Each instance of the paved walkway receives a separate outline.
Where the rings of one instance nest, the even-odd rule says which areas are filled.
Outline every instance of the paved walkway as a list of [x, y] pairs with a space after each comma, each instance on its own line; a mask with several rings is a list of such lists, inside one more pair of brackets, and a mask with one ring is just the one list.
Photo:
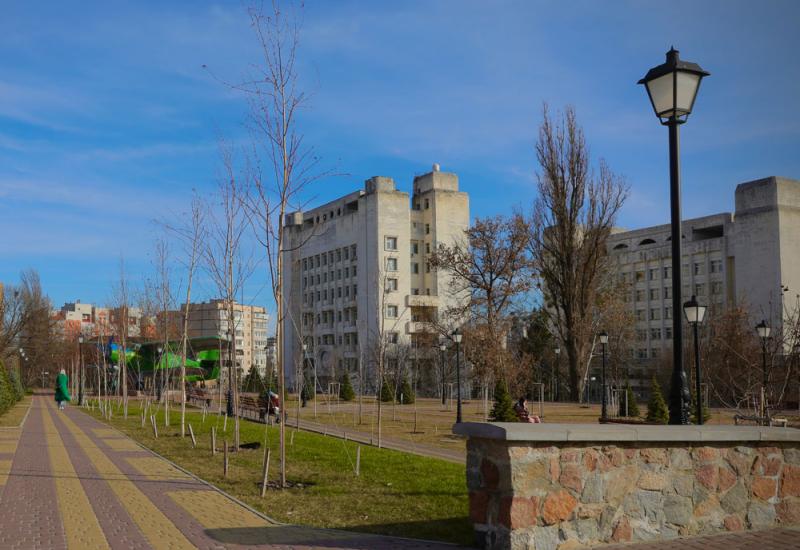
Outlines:
[[615, 545], [598, 547], [604, 550], [795, 550], [800, 549], [800, 531], [792, 529], [769, 529], [771, 530], [743, 532], [739, 533], [682, 538], [666, 541]]
[[450, 545], [348, 532], [276, 525], [213, 488], [188, 475], [138, 445], [134, 441], [74, 408], [59, 412], [50, 395], [34, 396], [32, 408], [22, 429], [0, 430], [0, 549], [99, 549], [106, 548], [155, 549], [282, 548], [399, 549], [418, 548], [447, 549]]

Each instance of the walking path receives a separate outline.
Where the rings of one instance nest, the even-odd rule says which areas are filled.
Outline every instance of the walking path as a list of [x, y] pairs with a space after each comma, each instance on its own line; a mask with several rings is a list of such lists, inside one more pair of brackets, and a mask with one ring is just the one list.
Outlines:
[[22, 429], [0, 430], [0, 537], [0, 549], [97, 549], [108, 548], [153, 549], [280, 548], [402, 549], [413, 548], [445, 549], [453, 547], [446, 544], [339, 531], [280, 525], [274, 523], [148, 451], [118, 431], [109, 428], [73, 407], [59, 412], [50, 394], [34, 396], [31, 410]]

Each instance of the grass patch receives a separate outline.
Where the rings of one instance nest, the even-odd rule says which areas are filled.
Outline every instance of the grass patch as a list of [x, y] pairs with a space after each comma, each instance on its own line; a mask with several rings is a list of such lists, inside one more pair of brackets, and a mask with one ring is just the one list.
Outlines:
[[0, 416], [0, 427], [7, 428], [14, 428], [18, 427], [24, 418], [31, 404], [32, 399], [32, 395], [26, 395], [7, 411]]
[[[291, 434], [295, 430], [287, 426], [287, 479], [295, 487], [283, 490], [270, 489], [264, 499], [260, 498], [261, 467], [265, 443], [271, 448], [270, 481], [277, 481], [279, 473], [279, 428], [241, 420], [241, 444], [260, 442], [262, 448], [230, 453], [229, 476], [223, 479], [223, 459], [221, 451], [212, 457], [210, 447], [211, 426], [217, 426], [217, 445], [220, 450], [226, 437], [232, 443], [233, 422], [228, 420], [227, 433], [223, 433], [223, 418], [209, 414], [203, 423], [201, 412], [186, 412], [197, 438], [198, 448], [193, 450], [188, 433], [184, 440], [179, 435], [179, 412], [171, 411], [172, 426], [164, 428], [163, 413], [158, 414], [159, 439], [154, 439], [149, 422], [142, 429], [138, 404], [131, 404], [127, 422], [116, 409], [110, 424], [201, 478], [219, 487], [276, 520], [293, 524], [444, 541], [467, 545], [472, 543], [472, 527], [468, 517], [468, 498], [465, 480], [465, 466], [435, 459], [366, 446], [361, 447], [361, 476], [355, 477], [356, 443], [301, 431]], [[104, 422], [97, 409], [89, 413]]]

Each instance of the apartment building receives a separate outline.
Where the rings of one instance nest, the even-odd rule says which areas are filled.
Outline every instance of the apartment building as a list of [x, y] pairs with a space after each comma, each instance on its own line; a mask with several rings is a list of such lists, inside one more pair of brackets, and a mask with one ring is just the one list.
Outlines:
[[[708, 316], [736, 305], [746, 306], [755, 324], [761, 318], [778, 328], [783, 322], [786, 306], [791, 307], [800, 289], [800, 181], [778, 177], [769, 177], [737, 185], [735, 192], [735, 212], [717, 214], [683, 221], [682, 298], [685, 302], [694, 294], [699, 302], [709, 307]], [[672, 315], [683, 315], [683, 311], [673, 312], [672, 307], [670, 224], [628, 231], [616, 231], [608, 240], [608, 249], [619, 279], [629, 285], [627, 299], [636, 318], [635, 341], [630, 349], [631, 381], [634, 386], [648, 387], [652, 370], [662, 356], [672, 353]]]
[[[236, 364], [245, 375], [252, 365], [257, 368], [261, 375], [265, 374], [267, 366], [267, 328], [268, 316], [264, 307], [241, 304], [234, 302], [233, 307], [234, 324], [232, 328], [235, 335]], [[215, 299], [207, 302], [190, 304], [188, 311], [188, 338], [212, 337], [224, 339], [228, 338], [229, 329], [228, 314], [225, 300]]]
[[59, 331], [67, 337], [76, 339], [79, 333], [89, 337], [116, 335], [122, 325], [121, 315], [128, 315], [127, 330], [127, 336], [136, 338], [141, 335], [142, 314], [140, 309], [135, 307], [121, 308], [105, 308], [76, 300], [75, 302], [65, 303], [60, 310], [53, 312], [52, 316]]
[[315, 366], [319, 380], [337, 380], [343, 371], [355, 372], [364, 367], [365, 382], [374, 384], [375, 350], [385, 345], [388, 355], [402, 347], [421, 350], [425, 341], [434, 336], [430, 322], [453, 300], [461, 300], [446, 293], [449, 277], [432, 269], [428, 260], [439, 244], [451, 245], [464, 240], [464, 230], [469, 226], [469, 200], [466, 193], [458, 190], [458, 175], [441, 171], [435, 164], [432, 171], [414, 178], [412, 194], [398, 190], [393, 178], [377, 176], [366, 181], [364, 188], [309, 211], [286, 215], [286, 251], [283, 274], [287, 307], [283, 328], [282, 349], [286, 377], [293, 385], [298, 367], [303, 361], [305, 344], [305, 361]]

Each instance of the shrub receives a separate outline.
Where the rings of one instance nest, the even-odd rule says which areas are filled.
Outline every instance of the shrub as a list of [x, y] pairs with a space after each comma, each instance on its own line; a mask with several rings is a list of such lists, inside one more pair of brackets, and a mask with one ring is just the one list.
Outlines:
[[0, 361], [0, 414], [4, 413], [14, 405], [18, 400], [15, 389], [8, 372], [4, 365]]
[[388, 381], [384, 380], [381, 386], [380, 391], [379, 398], [381, 402], [393, 402], [394, 398], [394, 394], [392, 391]]
[[404, 376], [398, 389], [396, 398], [398, 402], [405, 404], [413, 404], [415, 400], [415, 395], [411, 386], [408, 381], [406, 377]]
[[339, 398], [344, 401], [351, 401], [355, 398], [355, 394], [350, 378], [349, 373], [345, 372], [342, 376], [341, 386], [340, 384]]
[[519, 420], [513, 407], [513, 403], [508, 391], [506, 383], [500, 379], [495, 386], [494, 399], [494, 404], [490, 414], [491, 420], [495, 422], [514, 422]]
[[314, 379], [310, 380], [304, 376], [304, 379], [301, 391], [301, 399], [304, 403], [307, 401], [314, 400], [316, 392], [314, 391], [313, 384], [313, 380]]
[[660, 386], [654, 376], [651, 385], [651, 395], [648, 404], [646, 420], [649, 422], [661, 424], [667, 424], [669, 420], [669, 412], [660, 387]]

